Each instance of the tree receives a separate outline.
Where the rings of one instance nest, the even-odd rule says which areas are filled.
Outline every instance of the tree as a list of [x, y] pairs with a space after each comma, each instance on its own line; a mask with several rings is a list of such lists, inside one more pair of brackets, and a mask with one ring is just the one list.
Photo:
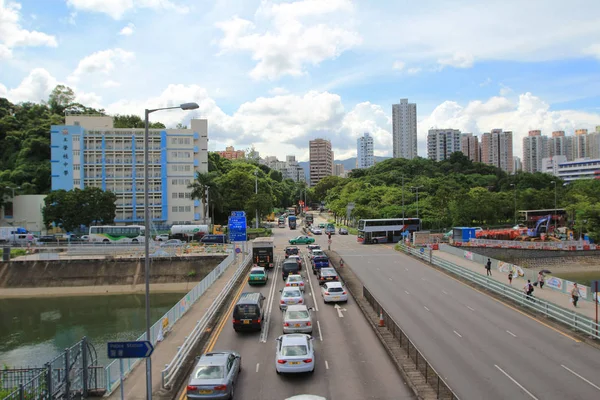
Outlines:
[[[207, 197], [209, 188], [214, 186], [214, 180], [217, 175], [213, 172], [205, 173], [201, 173], [197, 172], [195, 180], [187, 187], [191, 190], [191, 197], [194, 199], [198, 199], [202, 202], [203, 212], [202, 217], [206, 218], [208, 211], [208, 201]], [[219, 191], [213, 189], [213, 193]]]
[[51, 111], [56, 114], [62, 114], [66, 108], [70, 106], [74, 101], [76, 97], [74, 91], [70, 88], [63, 85], [57, 85], [52, 91], [49, 96], [48, 103]]
[[44, 223], [46, 227], [56, 226], [61, 227], [69, 233], [83, 225], [88, 227], [97, 224], [113, 224], [116, 213], [116, 195], [109, 191], [103, 191], [99, 188], [93, 187], [88, 187], [83, 190], [75, 189], [70, 191], [60, 190], [51, 192], [44, 200], [45, 205], [42, 211]]
[[175, 128], [176, 129], [185, 130], [183, 129], [188, 129], [187, 125], [181, 124], [183, 123], [178, 123]]
[[[132, 115], [118, 115], [113, 116], [113, 126], [116, 128], [121, 128], [125, 129], [132, 128], [142, 129], [145, 128], [145, 122], [140, 116], [131, 114]], [[149, 129], [166, 129], [165, 125], [159, 122], [149, 122]]]

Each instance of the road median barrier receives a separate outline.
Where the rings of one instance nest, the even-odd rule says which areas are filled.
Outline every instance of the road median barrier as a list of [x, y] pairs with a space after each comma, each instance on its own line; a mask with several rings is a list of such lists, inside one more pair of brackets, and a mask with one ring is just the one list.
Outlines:
[[341, 278], [346, 288], [353, 297], [392, 361], [401, 375], [418, 399], [459, 399], [410, 339], [363, 284], [351, 269], [351, 265], [345, 262], [341, 268], [342, 259], [336, 252], [329, 250], [325, 252]]

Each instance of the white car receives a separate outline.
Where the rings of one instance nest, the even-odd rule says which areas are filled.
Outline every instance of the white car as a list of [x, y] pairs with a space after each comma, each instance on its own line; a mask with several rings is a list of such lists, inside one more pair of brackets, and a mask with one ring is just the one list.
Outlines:
[[169, 240], [169, 235], [167, 234], [160, 234], [155, 237], [156, 242], [157, 241], [163, 241], [165, 242]]
[[311, 334], [313, 329], [311, 313], [312, 308], [309, 308], [305, 305], [290, 305], [284, 314], [283, 319], [283, 334], [296, 333], [304, 333]]
[[316, 256], [327, 256], [325, 252], [323, 250], [319, 249], [316, 249], [311, 252], [310, 252], [309, 256], [311, 260]]
[[318, 228], [314, 228], [310, 231], [315, 235], [322, 235], [322, 230]]
[[306, 334], [286, 334], [277, 338], [276, 356], [275, 365], [277, 373], [295, 373], [314, 372], [315, 368], [315, 354], [313, 344], [313, 337]]
[[299, 288], [295, 287], [284, 287], [281, 291], [280, 289], [281, 295], [280, 302], [279, 306], [280, 310], [284, 310], [290, 305], [300, 304], [304, 304], [304, 300], [302, 292]]
[[321, 288], [321, 292], [323, 299], [325, 303], [334, 302], [348, 302], [348, 294], [346, 290], [345, 290], [340, 282], [328, 282], [323, 284]]
[[303, 293], [305, 290], [305, 283], [303, 277], [299, 274], [289, 274], [285, 284], [286, 287], [298, 287]]

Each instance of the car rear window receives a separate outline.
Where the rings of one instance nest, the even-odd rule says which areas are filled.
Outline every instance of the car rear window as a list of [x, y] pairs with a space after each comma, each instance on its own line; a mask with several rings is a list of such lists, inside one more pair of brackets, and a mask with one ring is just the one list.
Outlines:
[[307, 346], [303, 345], [286, 345], [288, 346], [283, 346], [281, 352], [283, 356], [304, 356], [308, 354]]
[[220, 379], [224, 377], [224, 368], [221, 366], [209, 365], [204, 366], [198, 366], [194, 375], [195, 379]]
[[262, 275], [265, 273], [262, 271], [256, 270], [258, 271], [251, 271], [250, 274], [253, 275]]
[[315, 262], [328, 262], [328, 258], [324, 256], [315, 256], [314, 259]]
[[287, 248], [286, 251], [287, 254], [298, 254], [298, 249], [296, 248]]
[[258, 308], [256, 305], [246, 304], [241, 304], [236, 306], [235, 311], [236, 316], [241, 319], [246, 318], [251, 318], [259, 314]]
[[324, 275], [336, 275], [336, 271], [330, 268], [324, 268], [322, 269], [321, 270], [321, 274]]
[[296, 271], [298, 270], [298, 266], [297, 262], [293, 262], [295, 263], [291, 263], [283, 264], [283, 268], [282, 266], [283, 271]]
[[300, 291], [298, 290], [285, 290], [287, 291], [283, 291], [282, 296], [285, 297], [300, 297], [301, 295]]
[[341, 292], [344, 290], [340, 287], [331, 287], [327, 289], [329, 290], [327, 291], [332, 292]]
[[307, 311], [289, 311], [288, 314], [288, 318], [293, 319], [306, 319], [310, 316], [309, 315]]
[[302, 277], [300, 276], [295, 276], [291, 275], [290, 277], [289, 275], [289, 281], [292, 282], [298, 282], [302, 281]]

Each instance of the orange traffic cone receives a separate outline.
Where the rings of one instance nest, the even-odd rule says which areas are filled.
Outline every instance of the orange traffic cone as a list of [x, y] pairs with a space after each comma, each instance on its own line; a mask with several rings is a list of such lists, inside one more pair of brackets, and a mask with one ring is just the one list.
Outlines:
[[383, 327], [384, 326], [384, 322], [383, 315], [382, 311], [380, 312], [379, 323], [379, 327]]

